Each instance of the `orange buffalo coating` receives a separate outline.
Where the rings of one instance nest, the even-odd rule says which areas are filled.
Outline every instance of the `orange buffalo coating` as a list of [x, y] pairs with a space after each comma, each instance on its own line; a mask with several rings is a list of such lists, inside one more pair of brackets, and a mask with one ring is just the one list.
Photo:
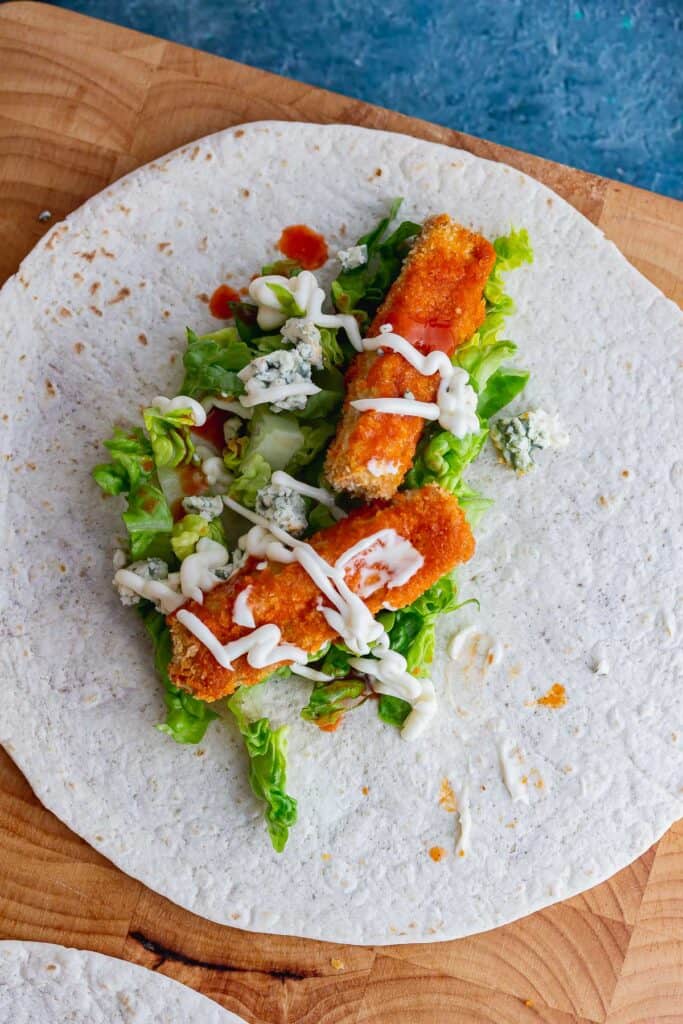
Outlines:
[[[439, 349], [450, 355], [478, 329], [485, 316], [483, 291], [495, 261], [495, 250], [487, 240], [452, 221], [445, 213], [427, 220], [400, 273], [371, 324], [367, 336], [375, 338], [386, 323], [423, 353]], [[325, 472], [334, 490], [347, 491], [368, 498], [393, 496], [410, 467], [425, 421], [415, 417], [371, 411], [359, 412], [349, 404], [358, 398], [405, 397], [407, 391], [418, 401], [434, 402], [438, 388], [439, 376], [426, 377], [410, 366], [399, 354], [388, 351], [381, 355], [369, 351], [354, 358], [346, 377], [346, 399], [337, 434], [328, 451]], [[367, 468], [373, 459], [378, 475]]]
[[[348, 517], [311, 537], [310, 545], [331, 565], [355, 543], [383, 529], [392, 529], [409, 541], [423, 556], [424, 564], [405, 585], [390, 589], [383, 585], [364, 601], [374, 614], [386, 603], [397, 609], [410, 604], [443, 575], [473, 555], [474, 541], [466, 520], [455, 498], [434, 484], [420, 489], [401, 493], [389, 504], [377, 502], [351, 513]], [[200, 618], [223, 644], [241, 637], [251, 631], [234, 623], [233, 610], [238, 594], [251, 586], [248, 602], [257, 627], [272, 622], [281, 629], [282, 643], [294, 644], [313, 654], [337, 636], [318, 609], [321, 593], [299, 563], [285, 564], [270, 562], [260, 571], [256, 569], [257, 560], [250, 557], [244, 567], [231, 579], [205, 594], [203, 606], [190, 601], [184, 607]], [[173, 656], [169, 666], [169, 675], [174, 684], [207, 701], [213, 701], [231, 693], [239, 686], [255, 684], [275, 670], [276, 664], [260, 669], [251, 667], [244, 656], [235, 659], [232, 671], [221, 667], [206, 648], [178, 621], [174, 614], [167, 619], [172, 634]], [[346, 573], [346, 581], [354, 592], [360, 587], [358, 570]]]

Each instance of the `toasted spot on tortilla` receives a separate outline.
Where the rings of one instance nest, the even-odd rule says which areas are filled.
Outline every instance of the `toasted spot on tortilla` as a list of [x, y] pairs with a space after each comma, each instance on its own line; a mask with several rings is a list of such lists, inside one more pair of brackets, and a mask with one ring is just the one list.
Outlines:
[[162, 312], [162, 316], [166, 319], [168, 319], [169, 318], [171, 314], [169, 310], [165, 310]]
[[621, 471], [621, 476], [624, 478], [628, 478], [630, 475], [629, 469], [625, 469]]
[[79, 342], [75, 342], [73, 348], [76, 354], [80, 354], [84, 351], [85, 346], [83, 342], [77, 341]]
[[321, 857], [323, 861], [327, 861], [331, 860], [331, 854], [329, 853], [322, 853]]
[[245, 133], [244, 129], [239, 129], [235, 131], [234, 136], [237, 138], [241, 138]]
[[130, 295], [130, 289], [124, 286], [120, 288], [116, 295], [114, 297], [107, 301], [107, 305], [112, 305], [118, 303], [122, 301]]
[[84, 280], [83, 276], [78, 272], [74, 272], [72, 276], [74, 280], [78, 283], [82, 283]]
[[607, 497], [603, 495], [600, 495], [598, 499], [598, 503], [603, 507], [607, 507], [609, 503]]
[[205, 161], [209, 161], [213, 159], [213, 154], [210, 152], [208, 152], [205, 157]]
[[516, 827], [517, 821], [515, 818], [513, 821], [506, 823], [505, 827], [509, 829], [513, 829]]
[[196, 757], [200, 757], [204, 756], [206, 752], [204, 749], [201, 748], [195, 751], [195, 755]]
[[382, 175], [382, 169], [380, 168], [376, 168], [374, 173], [376, 177], [381, 177]]
[[439, 804], [446, 812], [453, 813], [457, 811], [457, 800], [453, 789], [448, 779], [444, 777], [441, 782], [439, 793]]
[[429, 856], [433, 861], [438, 862], [442, 860], [446, 855], [447, 851], [442, 847], [438, 846], [434, 846], [429, 849]]
[[57, 965], [53, 963], [50, 963], [46, 965], [45, 969], [48, 971], [53, 972], [57, 969]]
[[47, 395], [51, 397], [56, 394], [56, 390], [54, 384], [49, 379], [45, 379], [45, 388]]
[[157, 244], [157, 247], [158, 251], [162, 252], [172, 244], [170, 241], [165, 241]]
[[8, 422], [9, 420], [9, 416], [7, 413], [3, 413], [1, 418], [3, 422]]
[[204, 235], [198, 244], [197, 248], [199, 252], [205, 252], [208, 247], [208, 236]]
[[249, 189], [245, 188], [241, 189], [241, 193], [244, 198], [248, 198], [251, 194]]
[[361, 790], [362, 794], [366, 797], [369, 793], [369, 787], [367, 786], [363, 786]]
[[242, 915], [238, 912], [234, 912], [230, 915], [232, 920], [239, 920], [241, 916]]
[[148, 341], [147, 337], [144, 333], [140, 333], [137, 340], [144, 346], [148, 345]]
[[89, 290], [90, 294], [94, 295], [100, 287], [101, 285], [102, 284], [98, 281], [91, 283]]
[[128, 215], [131, 211], [131, 209], [123, 204], [124, 203], [118, 203], [118, 208], [124, 215]]
[[91, 305], [89, 308], [91, 312], [100, 317], [102, 317], [102, 312], [98, 307]]
[[343, 970], [345, 966], [344, 961], [338, 958], [331, 958], [330, 963], [334, 970]]
[[536, 704], [542, 706], [553, 708], [559, 708], [566, 705], [567, 699], [565, 687], [559, 683], [554, 683], [545, 695], [537, 699]]
[[81, 257], [85, 259], [89, 262], [91, 262], [95, 259], [96, 255], [96, 250], [93, 250], [89, 252], [84, 252], [78, 253]]
[[[115, 259], [115, 254], [101, 247], [100, 251], [102, 255], [109, 259]], [[107, 232], [102, 232], [105, 233]]]
[[198, 155], [200, 151], [200, 147], [199, 146], [195, 146], [192, 151], [190, 155], [190, 160], [194, 161]]
[[60, 316], [63, 318], [70, 318], [72, 315], [71, 311], [66, 307], [62, 306], [59, 311]]
[[196, 295], [196, 298], [203, 303], [208, 304], [210, 300], [209, 294], [203, 292]]

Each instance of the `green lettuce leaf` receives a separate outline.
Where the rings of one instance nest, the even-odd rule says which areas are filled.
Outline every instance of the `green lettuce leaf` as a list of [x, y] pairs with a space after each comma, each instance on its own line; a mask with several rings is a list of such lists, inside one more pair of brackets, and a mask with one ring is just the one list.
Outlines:
[[236, 327], [227, 327], [205, 335], [199, 336], [189, 328], [186, 329], [187, 339], [187, 348], [183, 358], [185, 375], [181, 388], [181, 393], [197, 399], [210, 395], [221, 395], [225, 397], [236, 397], [244, 392], [244, 387], [236, 373], [243, 368], [254, 358], [254, 353], [241, 337]]
[[378, 704], [378, 714], [381, 720], [388, 724], [401, 728], [410, 713], [411, 709], [410, 703], [398, 697], [382, 694], [379, 699]]
[[179, 409], [163, 413], [155, 407], [149, 407], [143, 410], [143, 419], [150, 438], [155, 464], [159, 468], [168, 466], [173, 467], [190, 461], [195, 449], [189, 432], [194, 423], [194, 419], [191, 409]]
[[412, 467], [406, 476], [405, 485], [410, 488], [417, 488], [434, 481], [448, 491], [454, 492], [467, 465], [475, 459], [482, 449], [488, 435], [488, 428], [483, 428], [478, 432], [459, 439], [449, 432], [428, 427], [420, 441]]
[[465, 515], [471, 529], [476, 527], [485, 513], [494, 503], [493, 499], [488, 498], [469, 486], [462, 479], [456, 486], [453, 491], [458, 500], [460, 506]]
[[459, 605], [456, 585], [451, 576], [447, 575], [439, 580], [411, 605], [392, 613], [394, 617], [388, 632], [391, 649], [401, 653], [406, 659], [408, 671], [416, 676], [427, 675], [433, 659], [434, 651], [436, 622], [440, 616], [457, 609]]
[[310, 464], [317, 455], [321, 452], [335, 432], [335, 424], [325, 420], [320, 420], [301, 424], [300, 429], [304, 439], [302, 444], [289, 461], [284, 469], [291, 475], [295, 475], [302, 468]]
[[247, 435], [234, 438], [228, 442], [223, 452], [223, 460], [227, 470], [233, 473], [238, 473], [240, 465], [244, 457], [246, 449], [249, 443], [249, 438]]
[[334, 367], [330, 366], [321, 370], [316, 370], [312, 375], [313, 382], [320, 387], [321, 391], [309, 397], [304, 410], [293, 413], [299, 420], [306, 421], [329, 417], [337, 412], [343, 400], [345, 390], [344, 375]]
[[392, 202], [389, 213], [370, 232], [358, 239], [355, 245], [367, 245], [368, 263], [349, 270], [343, 270], [332, 283], [331, 292], [334, 304], [338, 311], [356, 316], [363, 327], [368, 324], [400, 270], [411, 240], [420, 232], [421, 226], [410, 221], [403, 222], [386, 238], [386, 232], [398, 213], [402, 200], [398, 198]]
[[261, 267], [261, 276], [275, 275], [290, 278], [297, 276], [303, 268], [296, 260], [288, 258], [282, 258]]
[[496, 254], [496, 261], [492, 272], [487, 283], [484, 293], [487, 303], [500, 308], [504, 307], [508, 313], [515, 309], [509, 297], [505, 293], [505, 287], [502, 275], [527, 263], [533, 263], [533, 251], [526, 229], [513, 229], [509, 235], [497, 238], [494, 243], [494, 247]]
[[141, 557], [164, 535], [170, 534], [173, 524], [171, 510], [156, 477], [152, 446], [150, 441], [139, 427], [128, 432], [117, 428], [111, 438], [103, 443], [111, 455], [111, 462], [95, 466], [91, 474], [97, 483], [107, 494], [120, 494], [126, 496], [127, 506], [122, 517], [128, 531], [131, 555], [135, 560]]
[[358, 705], [365, 689], [365, 683], [359, 679], [345, 678], [327, 682], [317, 682], [314, 686], [307, 705], [301, 710], [301, 715], [305, 720], [313, 722], [320, 728], [326, 731], [332, 731], [338, 727], [345, 714], [354, 707]]
[[184, 744], [196, 744], [202, 740], [211, 721], [218, 717], [208, 704], [173, 686], [168, 674], [168, 667], [172, 653], [171, 635], [164, 616], [156, 610], [151, 603], [143, 601], [136, 606], [154, 646], [154, 662], [156, 671], [164, 688], [164, 697], [167, 709], [166, 722], [157, 726], [157, 730], [171, 735], [176, 742]]
[[233, 499], [246, 507], [253, 509], [255, 507], [258, 491], [267, 485], [271, 476], [271, 467], [260, 454], [256, 453], [245, 456], [239, 466], [239, 473], [230, 485], [228, 492]]
[[319, 327], [323, 356], [324, 366], [328, 367], [332, 366], [336, 367], [340, 367], [350, 360], [354, 353], [353, 347], [348, 343], [343, 346], [338, 337], [339, 332], [337, 328], [329, 328]]
[[243, 709], [243, 692], [241, 687], [230, 697], [227, 703], [245, 743], [245, 748], [250, 759], [249, 780], [254, 795], [266, 804], [265, 816], [273, 848], [282, 853], [288, 840], [289, 830], [297, 821], [297, 801], [286, 792], [286, 771], [287, 725], [272, 730], [268, 717], [249, 722]]
[[282, 285], [272, 282], [268, 282], [268, 287], [273, 293], [277, 299], [283, 314], [288, 318], [299, 318], [305, 316], [305, 310], [301, 309], [297, 303], [295, 298], [289, 290]]
[[198, 541], [203, 537], [225, 544], [225, 537], [220, 518], [209, 521], [201, 515], [189, 513], [173, 524], [171, 543], [175, 555], [181, 561], [194, 552]]
[[485, 388], [480, 392], [477, 407], [477, 412], [481, 420], [487, 420], [512, 401], [526, 386], [530, 375], [528, 371], [510, 367], [498, 368], [488, 379]]

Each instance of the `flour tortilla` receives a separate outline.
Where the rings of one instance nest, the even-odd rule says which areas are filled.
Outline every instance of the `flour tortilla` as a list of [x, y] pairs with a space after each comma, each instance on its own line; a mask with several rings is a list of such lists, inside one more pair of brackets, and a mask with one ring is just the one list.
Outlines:
[[15, 1024], [151, 1024], [244, 1024], [243, 1020], [205, 997], [165, 976], [127, 962], [97, 953], [37, 942], [0, 941], [0, 1019]]
[[[43, 239], [2, 291], [2, 450], [11, 456], [1, 470], [4, 601], [0, 630], [5, 691], [0, 737], [44, 804], [126, 872], [197, 914], [241, 928], [362, 944], [448, 939], [487, 929], [593, 886], [641, 854], [683, 811], [681, 675], [680, 404], [681, 315], [587, 220], [549, 190], [511, 168], [408, 137], [345, 126], [257, 123], [220, 133], [135, 172], [90, 201]], [[520, 406], [558, 412], [571, 440], [565, 451], [543, 454], [540, 467], [520, 480], [488, 451], [467, 478], [496, 502], [478, 529], [478, 553], [459, 574], [462, 596], [482, 601], [441, 622], [434, 676], [441, 709], [428, 733], [411, 745], [378, 719], [373, 702], [352, 713], [337, 734], [323, 734], [297, 716], [310, 691], [303, 681], [278, 682], [252, 694], [253, 710], [291, 723], [289, 789], [299, 799], [300, 819], [282, 856], [272, 852], [259, 805], [250, 793], [242, 743], [229, 719], [213, 725], [199, 749], [178, 746], [152, 728], [164, 717], [162, 697], [143, 628], [111, 589], [111, 554], [121, 530], [118, 501], [103, 499], [88, 474], [114, 421], [135, 420], [141, 403], [179, 389], [185, 324], [201, 331], [216, 327], [201, 296], [224, 280], [240, 287], [274, 252], [282, 226], [303, 222], [323, 232], [333, 253], [373, 225], [395, 195], [404, 196], [403, 215], [416, 221], [443, 210], [492, 238], [523, 225], [533, 241], [536, 262], [508, 277], [519, 310], [507, 327], [533, 377]], [[455, 628], [469, 622], [480, 628], [458, 662], [448, 661], [443, 647]], [[556, 682], [566, 687], [567, 705], [559, 709], [534, 704]], [[507, 751], [508, 774], [529, 803], [513, 800], [501, 775], [500, 749]], [[483, 670], [481, 658], [494, 640], [502, 644], [503, 660]], [[611, 674], [594, 674], [593, 651], [604, 643]], [[471, 818], [464, 857], [455, 854], [459, 833]], [[447, 779], [462, 814], [443, 795]], [[326, 284], [336, 271], [332, 260], [323, 275]]]

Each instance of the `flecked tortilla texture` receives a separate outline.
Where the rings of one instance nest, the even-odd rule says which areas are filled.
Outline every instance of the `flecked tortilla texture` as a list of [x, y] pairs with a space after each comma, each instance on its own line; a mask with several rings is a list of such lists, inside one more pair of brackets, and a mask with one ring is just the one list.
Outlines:
[[[0, 630], [5, 695], [0, 737], [44, 804], [125, 871], [197, 914], [242, 928], [361, 943], [439, 940], [485, 930], [592, 886], [637, 857], [683, 812], [680, 513], [683, 472], [680, 444], [681, 315], [675, 307], [630, 266], [598, 230], [544, 186], [510, 168], [412, 138], [351, 127], [257, 123], [210, 137], [130, 175], [93, 199], [43, 239], [2, 291], [0, 449], [3, 597]], [[245, 754], [230, 720], [214, 724], [198, 748], [178, 746], [152, 728], [163, 716], [163, 701], [142, 627], [111, 589], [111, 554], [121, 527], [117, 500], [104, 500], [88, 475], [113, 422], [134, 420], [141, 404], [181, 386], [184, 327], [215, 328], [203, 297], [222, 281], [239, 287], [273, 255], [282, 226], [303, 222], [324, 233], [332, 252], [351, 243], [383, 214], [393, 196], [404, 196], [403, 215], [417, 221], [443, 210], [492, 239], [517, 225], [529, 229], [536, 262], [508, 277], [519, 310], [507, 325], [533, 378], [518, 409], [540, 406], [559, 414], [571, 440], [565, 451], [543, 454], [538, 470], [519, 479], [487, 452], [467, 478], [496, 501], [478, 529], [478, 553], [459, 574], [463, 596], [481, 600], [441, 623], [434, 677], [441, 707], [428, 733], [411, 745], [378, 719], [372, 701], [353, 713], [336, 734], [323, 734], [297, 717], [310, 684], [280, 681], [251, 695], [253, 710], [291, 723], [289, 789], [299, 799], [300, 819], [282, 856], [272, 852], [259, 807], [248, 789]], [[438, 803], [444, 778], [472, 814], [472, 837], [465, 856], [455, 856], [460, 816]], [[513, 802], [500, 776], [500, 745], [508, 748], [529, 803]], [[443, 646], [456, 627], [472, 622], [480, 628], [457, 663], [446, 659]], [[534, 703], [556, 682], [566, 687], [567, 705], [556, 709]], [[603, 642], [612, 671], [603, 677], [592, 672], [592, 650]], [[502, 644], [503, 660], [484, 669], [486, 650], [494, 640]], [[448, 852], [438, 863], [427, 852], [436, 845]]]
[[16, 1024], [49, 1024], [68, 1021], [72, 1024], [180, 1024], [244, 1024], [243, 1020], [196, 992], [163, 975], [122, 960], [100, 954], [47, 943], [11, 941], [0, 941], [0, 1015], [2, 1020]]

